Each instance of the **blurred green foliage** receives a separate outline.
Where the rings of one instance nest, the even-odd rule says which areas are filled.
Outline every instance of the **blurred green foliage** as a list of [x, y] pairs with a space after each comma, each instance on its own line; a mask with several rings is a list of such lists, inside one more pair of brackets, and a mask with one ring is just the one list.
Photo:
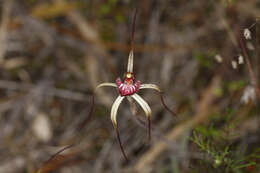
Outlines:
[[247, 84], [248, 83], [244, 80], [240, 80], [236, 81], [230, 81], [226, 83], [228, 84], [226, 84], [229, 91], [230, 92], [232, 92], [243, 89]]
[[[260, 158], [260, 148], [253, 149], [253, 151], [248, 155], [246, 147], [236, 144], [232, 139], [237, 135], [232, 132], [235, 128], [238, 121], [239, 120], [235, 119], [236, 111], [228, 109], [224, 114], [217, 114], [213, 117], [218, 117], [217, 119], [213, 120], [211, 124], [207, 126], [198, 126], [193, 130], [193, 134], [190, 139], [194, 144], [196, 144], [201, 151], [204, 152], [204, 158], [198, 161], [201, 166], [196, 168], [197, 171], [202, 170], [206, 168], [214, 172], [229, 173], [240, 173], [245, 172], [249, 169], [253, 169], [252, 173], [253, 172], [257, 172], [259, 169], [259, 165], [256, 164], [256, 160]], [[222, 128], [217, 125], [219, 121], [222, 121]]]
[[198, 51], [194, 53], [193, 56], [201, 66], [208, 68], [211, 68], [213, 66], [214, 60], [214, 53], [212, 52], [202, 52]]

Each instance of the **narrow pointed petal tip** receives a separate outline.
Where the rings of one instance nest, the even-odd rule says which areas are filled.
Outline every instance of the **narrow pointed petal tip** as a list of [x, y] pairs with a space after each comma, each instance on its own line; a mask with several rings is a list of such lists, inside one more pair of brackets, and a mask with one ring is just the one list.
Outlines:
[[127, 72], [133, 73], [133, 62], [134, 54], [132, 49], [129, 54], [128, 62], [127, 67]]
[[119, 106], [124, 98], [123, 96], [118, 96], [116, 100], [114, 102], [112, 106], [111, 113], [111, 118], [114, 128], [117, 128], [117, 120], [116, 122], [117, 113]]

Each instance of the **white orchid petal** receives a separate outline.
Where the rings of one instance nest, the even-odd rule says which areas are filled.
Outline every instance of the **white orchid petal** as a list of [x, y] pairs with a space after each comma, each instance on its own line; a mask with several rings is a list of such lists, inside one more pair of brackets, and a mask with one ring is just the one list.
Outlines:
[[141, 84], [139, 89], [153, 89], [159, 92], [163, 92], [161, 90], [157, 85], [153, 84]]
[[124, 98], [124, 96], [122, 97], [123, 96], [118, 96], [116, 100], [114, 102], [112, 106], [111, 113], [111, 119], [114, 126], [116, 127], [117, 123], [116, 119], [117, 115], [117, 113], [119, 106]]
[[127, 67], [127, 72], [129, 72], [133, 73], [133, 60], [134, 54], [132, 49], [129, 54], [128, 62]]
[[150, 106], [148, 105], [146, 101], [141, 98], [143, 97], [141, 97], [137, 94], [136, 93], [130, 96], [135, 99], [140, 106], [141, 106], [145, 113], [147, 117], [150, 117], [152, 113]]
[[103, 87], [111, 86], [112, 87], [117, 87], [115, 83], [102, 83], [98, 85], [95, 89], [95, 91], [100, 88]]

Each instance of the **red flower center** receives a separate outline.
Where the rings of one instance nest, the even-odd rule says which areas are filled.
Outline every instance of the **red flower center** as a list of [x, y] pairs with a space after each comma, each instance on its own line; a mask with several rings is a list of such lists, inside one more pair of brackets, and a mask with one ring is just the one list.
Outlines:
[[140, 81], [138, 80], [135, 84], [133, 81], [133, 74], [129, 73], [126, 73], [124, 83], [122, 82], [120, 78], [117, 78], [116, 83], [118, 90], [121, 96], [127, 96], [131, 95], [135, 93], [139, 90], [140, 85]]

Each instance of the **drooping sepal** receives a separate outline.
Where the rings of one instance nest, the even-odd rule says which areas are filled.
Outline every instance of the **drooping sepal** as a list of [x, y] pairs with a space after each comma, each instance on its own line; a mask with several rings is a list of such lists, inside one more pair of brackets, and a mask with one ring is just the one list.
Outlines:
[[111, 113], [111, 117], [112, 123], [116, 131], [118, 142], [120, 146], [120, 148], [125, 159], [128, 160], [128, 159], [123, 148], [123, 147], [120, 137], [118, 127], [116, 117], [117, 119], [117, 112], [119, 107], [121, 103], [125, 97], [119, 96], [118, 96], [116, 100], [114, 102], [112, 106]]
[[148, 128], [149, 140], [151, 137], [151, 121], [150, 119], [152, 112], [150, 107], [146, 101], [141, 98], [143, 97], [141, 97], [137, 94], [133, 94], [131, 97], [141, 106], [144, 111], [148, 121]]
[[116, 118], [117, 116], [117, 113], [119, 106], [123, 100], [125, 98], [121, 96], [118, 96], [116, 100], [114, 102], [112, 106], [111, 113], [111, 119], [114, 126], [115, 128], [117, 124]]

